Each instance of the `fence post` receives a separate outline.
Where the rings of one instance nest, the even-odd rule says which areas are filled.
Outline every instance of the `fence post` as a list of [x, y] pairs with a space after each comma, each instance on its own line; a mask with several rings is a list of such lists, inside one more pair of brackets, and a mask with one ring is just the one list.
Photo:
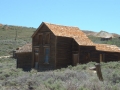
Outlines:
[[97, 75], [100, 81], [103, 81], [103, 76], [102, 75], [100, 63], [97, 63], [95, 64]]

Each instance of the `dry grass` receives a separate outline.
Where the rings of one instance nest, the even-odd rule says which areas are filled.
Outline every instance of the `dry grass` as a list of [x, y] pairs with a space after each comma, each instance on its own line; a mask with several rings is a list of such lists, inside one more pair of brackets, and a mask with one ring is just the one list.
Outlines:
[[15, 60], [10, 58], [6, 59], [7, 58], [4, 58], [0, 59], [0, 86], [1, 90], [119, 90], [120, 82], [120, 62], [116, 62], [102, 63], [102, 70], [103, 74], [104, 82], [99, 81], [97, 75], [87, 69], [91, 66], [93, 66], [94, 62], [89, 62], [91, 63], [81, 65], [77, 65], [76, 67], [69, 66], [68, 68], [64, 68], [52, 71], [41, 72], [37, 72], [37, 71], [33, 69], [29, 72], [25, 72], [20, 69], [16, 69], [16, 62]]

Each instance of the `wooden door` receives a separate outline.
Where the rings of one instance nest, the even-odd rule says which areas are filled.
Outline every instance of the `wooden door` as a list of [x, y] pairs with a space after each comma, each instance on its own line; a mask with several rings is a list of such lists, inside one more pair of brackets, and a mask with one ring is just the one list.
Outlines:
[[38, 67], [39, 55], [38, 53], [35, 53], [35, 60], [34, 58], [35, 62], [35, 66], [34, 64], [36, 70], [37, 68], [38, 70]]
[[79, 63], [78, 56], [78, 54], [73, 54], [73, 64], [74, 66], [78, 64], [76, 63]]

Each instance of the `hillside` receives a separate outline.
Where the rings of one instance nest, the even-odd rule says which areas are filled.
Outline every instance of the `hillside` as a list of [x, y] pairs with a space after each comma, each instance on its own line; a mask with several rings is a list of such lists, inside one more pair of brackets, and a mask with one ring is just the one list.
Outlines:
[[87, 37], [88, 36], [101, 37], [112, 37], [116, 38], [120, 37], [120, 35], [115, 33], [111, 33], [101, 30], [100, 32], [96, 32], [87, 30], [82, 30], [85, 34], [86, 32]]
[[99, 37], [106, 37], [104, 38], [114, 37], [113, 34], [109, 33], [105, 31], [102, 31], [101, 29], [101, 31], [95, 34], [94, 36]]
[[[86, 33], [87, 36], [95, 43], [105, 44], [118, 45], [116, 46], [120, 47], [120, 38], [119, 40], [120, 35], [119, 34], [111, 33], [105, 31], [95, 32], [87, 30], [81, 30], [85, 33]], [[113, 37], [112, 40], [105, 41], [101, 41], [101, 37], [105, 37], [103, 38], [107, 37], [105, 38], [109, 37]]]
[[89, 36], [93, 36], [98, 33], [93, 31], [87, 30], [82, 30], [87, 36], [91, 35]]
[[14, 50], [18, 47], [30, 42], [31, 42], [31, 35], [33, 34], [36, 29], [31, 27], [25, 27], [19, 26], [5, 25], [0, 24], [0, 56], [4, 55], [8, 55]]
[[[5, 58], [7, 57], [1, 57], [0, 60], [0, 90], [119, 90], [120, 82], [120, 63], [119, 61], [117, 62], [101, 63], [101, 67], [104, 80], [104, 82], [99, 81], [99, 80], [96, 73], [93, 73], [93, 71], [89, 70], [89, 67], [93, 67], [95, 63], [96, 62], [90, 62], [86, 64], [79, 64], [76, 66], [68, 66], [67, 68], [63, 68], [55, 70], [40, 72], [35, 71], [37, 70], [32, 69], [31, 71], [25, 72], [21, 69], [20, 68], [16, 68], [16, 59], [10, 58], [11, 57]], [[31, 36], [34, 32], [37, 29], [30, 27], [13, 26], [9, 25], [1, 25], [0, 23], [0, 56], [4, 56], [6, 55], [13, 54], [9, 52], [11, 52], [17, 48], [18, 47], [22, 46], [23, 44], [30, 43], [31, 41]], [[106, 43], [120, 45], [120, 41], [118, 38], [114, 38], [110, 41], [100, 41], [100, 37], [96, 37], [92, 35], [88, 35], [91, 40], [97, 43]], [[90, 31], [91, 33], [93, 32], [91, 31]]]
[[[12, 54], [12, 51], [16, 49], [16, 48], [21, 46], [27, 43], [30, 43], [32, 39], [31, 40], [31, 35], [33, 34], [36, 29], [37, 28], [29, 27], [16, 26], [10, 25], [6, 25], [0, 24], [0, 48], [1, 46], [0, 51], [0, 56]], [[120, 39], [118, 39], [118, 36], [120, 35], [116, 34], [109, 34], [107, 31], [107, 34], [112, 35], [114, 36], [112, 37], [116, 37], [109, 41], [102, 41], [101, 42], [100, 37], [96, 37], [99, 35], [100, 36], [105, 36], [106, 31], [105, 33], [105, 31], [97, 32], [90, 31], [86, 30], [83, 30], [84, 34], [85, 32], [87, 36], [88, 34], [88, 36], [93, 42], [98, 43], [110, 44], [114, 44], [120, 47]]]

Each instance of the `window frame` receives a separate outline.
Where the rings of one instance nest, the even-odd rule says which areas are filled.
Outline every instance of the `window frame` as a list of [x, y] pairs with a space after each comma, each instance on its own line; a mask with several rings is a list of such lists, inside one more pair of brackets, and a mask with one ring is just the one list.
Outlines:
[[[50, 60], [50, 47], [45, 47], [44, 50], [44, 64], [49, 64]], [[46, 62], [45, 58], [46, 60], [46, 49], [49, 49], [48, 61]]]
[[39, 57], [39, 50], [40, 52], [39, 48], [34, 48], [34, 68], [37, 69], [38, 69]]
[[[39, 33], [38, 36], [38, 44], [41, 45], [43, 44], [43, 33]], [[41, 37], [40, 38], [40, 36], [41, 36]]]
[[45, 37], [44, 42], [45, 45], [49, 45], [50, 43], [50, 32], [46, 32], [45, 35], [44, 39]]

